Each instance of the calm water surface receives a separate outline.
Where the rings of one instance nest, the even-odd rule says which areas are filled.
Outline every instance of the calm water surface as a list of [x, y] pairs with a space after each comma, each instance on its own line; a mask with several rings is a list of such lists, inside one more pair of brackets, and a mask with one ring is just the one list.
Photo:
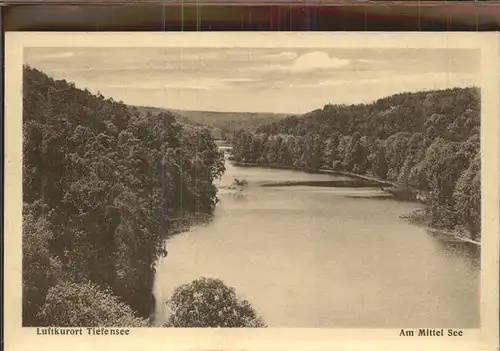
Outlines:
[[[345, 177], [309, 174], [293, 171], [235, 167], [228, 164], [226, 173], [220, 183], [220, 201], [212, 222], [170, 239], [168, 245], [169, 256], [158, 263], [155, 290], [157, 300], [156, 323], [163, 323], [166, 311], [164, 302], [170, 297], [175, 287], [203, 276], [219, 278], [235, 289], [239, 297], [246, 298], [271, 327], [372, 328], [435, 327], [475, 328], [479, 326], [479, 248], [469, 244], [444, 241], [428, 234], [425, 229], [409, 224], [398, 217], [417, 208], [419, 204], [397, 201], [385, 197], [380, 188], [336, 188], [303, 186], [277, 187], [259, 187], [263, 184], [284, 181], [326, 181]], [[247, 180], [249, 185], [244, 191], [236, 192], [222, 188], [232, 183], [234, 178]]]

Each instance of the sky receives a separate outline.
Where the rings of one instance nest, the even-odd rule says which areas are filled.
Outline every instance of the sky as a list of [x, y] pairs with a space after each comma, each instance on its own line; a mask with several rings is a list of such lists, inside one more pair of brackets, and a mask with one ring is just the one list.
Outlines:
[[95, 94], [98, 90], [105, 96], [134, 105], [190, 110], [258, 112], [269, 112], [298, 114], [321, 108], [326, 104], [342, 104], [369, 103], [377, 99], [397, 93], [471, 86], [479, 86], [480, 72], [480, 56], [478, 51], [463, 49], [356, 49], [338, 48], [314, 50], [310, 49], [196, 48], [67, 48], [26, 48], [24, 52], [24, 62], [56, 79], [64, 79], [74, 82], [78, 88], [87, 88]]

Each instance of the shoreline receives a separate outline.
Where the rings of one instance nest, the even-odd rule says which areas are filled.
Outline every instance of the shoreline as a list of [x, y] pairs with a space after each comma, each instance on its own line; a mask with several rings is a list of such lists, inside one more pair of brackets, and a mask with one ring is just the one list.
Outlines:
[[460, 230], [453, 230], [439, 229], [431, 227], [427, 225], [423, 225], [424, 228], [429, 231], [432, 235], [443, 238], [446, 237], [450, 237], [457, 240], [457, 241], [470, 243], [475, 245], [481, 247], [481, 242], [472, 239], [467, 237], [460, 234]]
[[[417, 189], [399, 186], [392, 182], [381, 180], [371, 176], [356, 174], [350, 172], [321, 169], [299, 169], [289, 166], [282, 166], [264, 165], [256, 163], [248, 163], [233, 161], [229, 161], [234, 167], [248, 167], [270, 169], [274, 169], [291, 170], [305, 173], [316, 174], [321, 174], [342, 175], [365, 180], [373, 182], [383, 186], [390, 186], [390, 188], [385, 189], [383, 188], [382, 190], [391, 194], [396, 198], [402, 199], [406, 201], [424, 203], [419, 197], [423, 192]], [[404, 215], [399, 218], [412, 224], [421, 226], [431, 233], [433, 235], [443, 237], [451, 237], [459, 241], [481, 246], [481, 242], [472, 239], [460, 234], [460, 230], [449, 230], [434, 228], [423, 222], [418, 223]]]
[[397, 187], [393, 182], [386, 181], [365, 175], [358, 174], [344, 171], [339, 171], [324, 169], [298, 169], [291, 166], [285, 166], [265, 165], [257, 163], [249, 163], [233, 161], [229, 161], [233, 165], [237, 167], [250, 167], [261, 168], [274, 169], [291, 170], [299, 172], [314, 174], [323, 174], [342, 175], [374, 182], [381, 185], [386, 186]]
[[257, 163], [248, 163], [229, 160], [234, 167], [254, 167], [268, 169], [276, 169], [289, 170], [312, 174], [321, 174], [340, 175], [358, 179], [375, 183], [374, 186], [377, 185], [381, 186], [383, 191], [392, 195], [398, 200], [422, 203], [425, 203], [426, 192], [421, 190], [405, 186], [398, 185], [394, 182], [382, 179], [369, 175], [363, 175], [345, 171], [322, 169], [299, 169], [289, 166], [264, 165]]
[[452, 238], [462, 242], [465, 242], [479, 246], [481, 246], [481, 242], [474, 239], [470, 236], [470, 232], [466, 229], [464, 227], [458, 226], [452, 229], [439, 228], [431, 225], [428, 220], [423, 213], [421, 209], [408, 213], [404, 214], [398, 217], [402, 220], [406, 221], [411, 224], [422, 227], [432, 235], [432, 236], [440, 238]]

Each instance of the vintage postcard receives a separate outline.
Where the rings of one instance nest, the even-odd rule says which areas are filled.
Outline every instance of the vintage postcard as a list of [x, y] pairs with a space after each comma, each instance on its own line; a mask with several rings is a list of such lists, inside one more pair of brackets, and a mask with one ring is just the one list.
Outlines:
[[7, 350], [70, 348], [202, 350], [253, 350], [414, 349], [494, 350], [498, 348], [499, 138], [499, 37], [493, 33], [72, 33], [6, 32], [5, 101], [5, 344]]

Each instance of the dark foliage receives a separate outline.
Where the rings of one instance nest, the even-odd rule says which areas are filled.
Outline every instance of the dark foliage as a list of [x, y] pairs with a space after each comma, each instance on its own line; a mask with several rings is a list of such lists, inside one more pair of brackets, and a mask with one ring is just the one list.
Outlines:
[[171, 310], [170, 316], [164, 327], [179, 327], [183, 328], [194, 327], [223, 327], [227, 328], [250, 327], [266, 327], [264, 322], [253, 309], [248, 301], [238, 299], [233, 288], [226, 286], [220, 279], [207, 278], [203, 277], [196, 280], [191, 283], [179, 286], [174, 292], [171, 299], [168, 303]]
[[[122, 103], [75, 88], [73, 84], [62, 80], [54, 80], [36, 69], [24, 66], [23, 99], [23, 198], [26, 208], [23, 237], [23, 325], [35, 325], [41, 322], [35, 316], [44, 302], [50, 288], [65, 282], [80, 284], [90, 282], [101, 289], [107, 289], [143, 317], [149, 317], [153, 307], [152, 289], [156, 259], [165, 252], [164, 239], [198, 218], [210, 216], [217, 202], [214, 179], [222, 175], [224, 168], [223, 157], [207, 130], [197, 128], [186, 134], [172, 115], [165, 113], [142, 115]], [[44, 306], [45, 315], [52, 310], [50, 306]], [[44, 321], [51, 321], [46, 315]]]
[[285, 120], [260, 126], [256, 132], [241, 130], [234, 140], [233, 160], [240, 162], [289, 167], [306, 170], [323, 168], [368, 175], [393, 182], [402, 187], [412, 187], [428, 192], [426, 214], [430, 225], [443, 228], [466, 227], [472, 238], [480, 238], [480, 94], [477, 88], [456, 89], [438, 91], [399, 94], [379, 100], [371, 104], [350, 105], [329, 105], [301, 116], [290, 117]]
[[123, 303], [109, 291], [105, 291], [94, 284], [88, 282], [79, 284], [73, 283], [62, 283], [53, 287], [48, 291], [45, 302], [38, 314], [41, 323], [47, 325], [56, 325], [62, 327], [143, 327], [149, 326], [149, 321], [145, 319], [136, 317], [134, 312], [131, 307]]

